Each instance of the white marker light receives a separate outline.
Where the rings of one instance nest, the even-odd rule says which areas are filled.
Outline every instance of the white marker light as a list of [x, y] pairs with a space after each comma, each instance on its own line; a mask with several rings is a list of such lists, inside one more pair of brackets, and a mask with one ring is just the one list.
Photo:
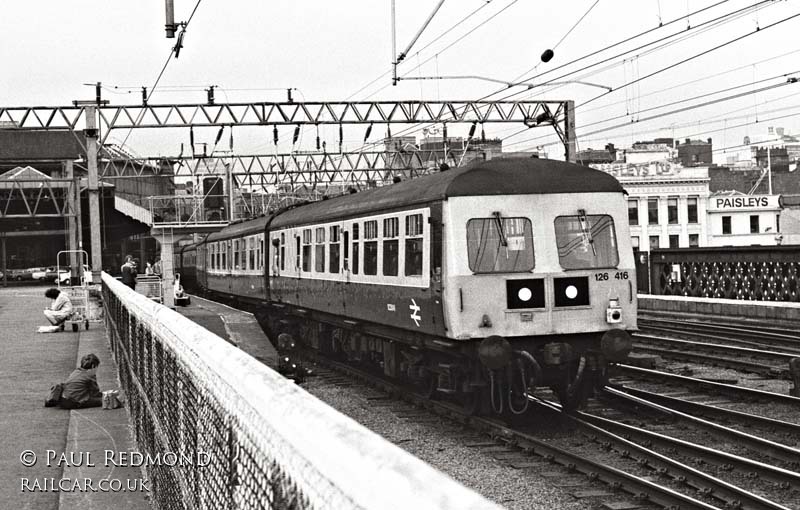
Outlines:
[[565, 294], [568, 299], [574, 299], [578, 294], [578, 289], [573, 285], [569, 285], [565, 290]]
[[530, 300], [532, 296], [532, 294], [531, 290], [526, 287], [522, 287], [518, 292], [518, 298], [522, 301], [526, 301], [526, 302]]

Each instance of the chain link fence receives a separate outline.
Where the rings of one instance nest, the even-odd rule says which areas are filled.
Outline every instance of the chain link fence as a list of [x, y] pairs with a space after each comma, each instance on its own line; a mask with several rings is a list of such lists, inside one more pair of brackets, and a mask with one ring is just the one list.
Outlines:
[[179, 314], [142, 296], [103, 272], [103, 296], [107, 329], [122, 386], [126, 393], [134, 438], [145, 461], [144, 470], [151, 483], [153, 507], [167, 510], [216, 509], [346, 509], [350, 508], [389, 509], [483, 509], [500, 508], [312, 397], [303, 390], [243, 352]]

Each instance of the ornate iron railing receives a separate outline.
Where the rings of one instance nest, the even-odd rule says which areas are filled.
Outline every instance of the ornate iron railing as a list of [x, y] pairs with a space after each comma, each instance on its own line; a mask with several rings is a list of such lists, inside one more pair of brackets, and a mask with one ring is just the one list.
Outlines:
[[748, 300], [800, 302], [800, 246], [760, 246], [756, 247], [737, 247], [659, 250], [650, 253], [650, 283], [653, 294]]

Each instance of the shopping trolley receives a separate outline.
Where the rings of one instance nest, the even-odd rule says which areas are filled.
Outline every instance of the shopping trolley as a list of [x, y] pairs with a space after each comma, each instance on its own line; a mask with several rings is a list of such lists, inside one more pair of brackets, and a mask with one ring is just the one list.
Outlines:
[[135, 290], [136, 292], [144, 295], [148, 298], [159, 303], [163, 303], [163, 294], [162, 279], [156, 275], [139, 275], [136, 277]]
[[[70, 299], [73, 309], [71, 316], [65, 322], [65, 324], [70, 324], [72, 328], [73, 332], [77, 332], [82, 323], [87, 331], [89, 328], [89, 290], [87, 282], [88, 264], [88, 253], [83, 250], [64, 250], [57, 253], [56, 279], [58, 288], [61, 292], [66, 292]], [[80, 255], [81, 263], [78, 270], [79, 279], [77, 285], [72, 280], [70, 272], [62, 273], [61, 267], [69, 267], [69, 265], [61, 266], [60, 262], [62, 254], [68, 257], [71, 253]]]

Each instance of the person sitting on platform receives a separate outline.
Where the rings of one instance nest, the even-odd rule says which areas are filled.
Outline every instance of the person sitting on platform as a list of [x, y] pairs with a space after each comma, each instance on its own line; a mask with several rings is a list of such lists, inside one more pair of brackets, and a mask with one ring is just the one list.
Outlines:
[[149, 261], [147, 262], [146, 263], [145, 274], [148, 276], [152, 276], [154, 275], [154, 271], [153, 266]]
[[175, 277], [174, 286], [174, 300], [176, 305], [183, 306], [188, 306], [190, 303], [190, 298], [185, 292], [180, 282], [180, 274], [176, 273]]
[[63, 384], [62, 398], [60, 402], [60, 407], [67, 409], [74, 409], [96, 407], [102, 406], [102, 394], [99, 388], [96, 377], [96, 370], [100, 363], [99, 358], [94, 354], [87, 354], [81, 358], [80, 367], [74, 370]]
[[39, 328], [39, 332], [46, 333], [52, 333], [60, 330], [64, 331], [64, 322], [73, 314], [73, 307], [69, 296], [64, 292], [56, 288], [49, 288], [45, 293], [45, 297], [53, 299], [50, 308], [44, 310], [43, 313], [52, 326], [43, 326]]

